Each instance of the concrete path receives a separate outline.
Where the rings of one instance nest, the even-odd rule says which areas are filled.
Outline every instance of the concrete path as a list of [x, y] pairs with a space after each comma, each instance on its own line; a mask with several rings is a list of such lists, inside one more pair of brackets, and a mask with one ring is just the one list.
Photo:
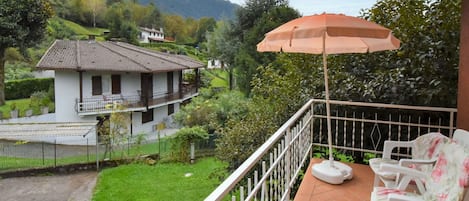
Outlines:
[[81, 172], [76, 174], [62, 175], [46, 176], [28, 177], [16, 178], [0, 179], [0, 193], [1, 197], [0, 200], [5, 201], [41, 201], [45, 200], [50, 201], [87, 201], [91, 200], [97, 177], [98, 172]]

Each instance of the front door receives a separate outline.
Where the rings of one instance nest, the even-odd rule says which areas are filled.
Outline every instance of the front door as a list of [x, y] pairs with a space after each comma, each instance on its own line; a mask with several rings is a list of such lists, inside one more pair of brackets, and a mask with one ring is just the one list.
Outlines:
[[167, 72], [167, 87], [168, 95], [171, 95], [174, 91], [174, 86], [173, 81], [174, 75], [173, 77], [173, 72]]
[[148, 101], [153, 99], [153, 78], [152, 74], [146, 73], [142, 73], [141, 76], [141, 94], [142, 102], [146, 105], [144, 106], [148, 106]]

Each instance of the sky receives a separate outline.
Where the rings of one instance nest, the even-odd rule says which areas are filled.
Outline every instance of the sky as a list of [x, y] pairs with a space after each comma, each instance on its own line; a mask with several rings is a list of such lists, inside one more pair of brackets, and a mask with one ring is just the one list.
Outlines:
[[[352, 16], [359, 16], [361, 9], [366, 8], [370, 8], [378, 0], [289, 0], [290, 6], [298, 10], [303, 16], [307, 15], [320, 14], [324, 12], [331, 13], [340, 13]], [[243, 5], [245, 0], [228, 0], [236, 4]]]

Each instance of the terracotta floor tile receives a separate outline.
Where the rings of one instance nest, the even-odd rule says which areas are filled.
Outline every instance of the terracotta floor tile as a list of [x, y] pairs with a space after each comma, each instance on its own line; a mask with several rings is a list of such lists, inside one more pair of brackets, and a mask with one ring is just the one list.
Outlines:
[[366, 165], [356, 164], [349, 164], [353, 170], [354, 178], [339, 185], [334, 185], [328, 184], [317, 179], [311, 174], [311, 169], [313, 164], [320, 163], [322, 159], [313, 158], [310, 163], [304, 178], [294, 199], [296, 201], [369, 201], [371, 192], [373, 187], [373, 180], [374, 174], [370, 168]]

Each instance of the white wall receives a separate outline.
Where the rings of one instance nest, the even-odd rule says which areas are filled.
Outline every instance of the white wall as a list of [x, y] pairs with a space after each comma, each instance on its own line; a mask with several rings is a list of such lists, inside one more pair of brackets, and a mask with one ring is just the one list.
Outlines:
[[[56, 116], [56, 120], [59, 122], [75, 122], [95, 120], [98, 115], [89, 115], [81, 117], [78, 114], [75, 110], [75, 104], [77, 99], [79, 99], [79, 73], [70, 71], [56, 71], [55, 76]], [[168, 115], [168, 106], [166, 105], [154, 109], [154, 121], [142, 124], [142, 112], [132, 112], [132, 133], [135, 135], [141, 132], [149, 133], [154, 131], [154, 126], [164, 120]], [[137, 90], [141, 90], [140, 74], [136, 73], [121, 73], [121, 91], [124, 96], [138, 95]], [[153, 88], [155, 93], [167, 92], [167, 73], [162, 73], [154, 74], [153, 79]], [[93, 97], [92, 94], [91, 77], [95, 75], [106, 75], [98, 72], [83, 72], [83, 98], [89, 98]], [[179, 73], [174, 71], [173, 75], [174, 91], [177, 92], [179, 85]], [[180, 104], [176, 103], [174, 107], [176, 113], [180, 108]], [[94, 97], [99, 98], [101, 95]]]
[[79, 76], [78, 72], [68, 71], [55, 71], [55, 98], [56, 122], [70, 122], [83, 121], [77, 114], [75, 108], [76, 100], [79, 99]]

